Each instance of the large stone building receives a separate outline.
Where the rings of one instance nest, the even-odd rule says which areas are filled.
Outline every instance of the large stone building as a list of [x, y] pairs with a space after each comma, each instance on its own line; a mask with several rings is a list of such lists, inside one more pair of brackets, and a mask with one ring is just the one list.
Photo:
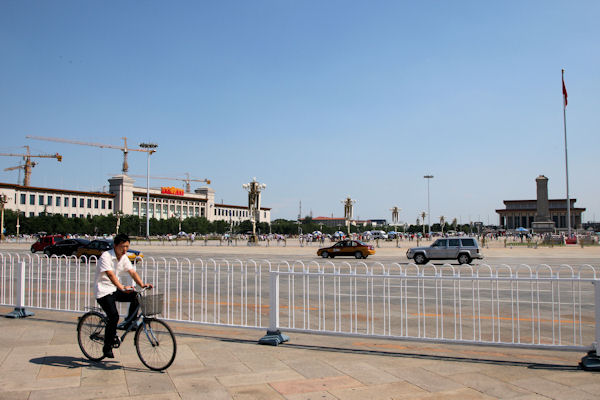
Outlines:
[[[59, 214], [69, 218], [111, 214], [119, 212], [125, 215], [134, 215], [145, 218], [146, 212], [146, 187], [134, 187], [134, 179], [125, 175], [119, 175], [109, 179], [109, 193], [68, 190], [36, 187], [4, 183], [0, 183], [0, 194], [7, 195], [6, 209], [20, 212], [25, 217], [37, 216], [43, 213], [52, 214]], [[241, 206], [215, 203], [215, 191], [208, 187], [197, 188], [194, 193], [185, 193], [182, 189], [172, 188], [150, 189], [149, 216], [157, 219], [178, 218], [182, 220], [191, 217], [205, 217], [210, 221], [223, 220], [237, 224], [245, 220], [249, 219], [247, 206]], [[270, 208], [261, 207], [260, 214], [260, 222], [271, 222]]]
[[[556, 230], [567, 230], [567, 199], [549, 199], [547, 187], [548, 178], [542, 175], [536, 178], [537, 190], [537, 199], [533, 200], [504, 200], [505, 208], [495, 210], [499, 215], [499, 225], [504, 228], [510, 230], [522, 227], [528, 229], [532, 229], [536, 232], [550, 232]], [[587, 209], [575, 207], [576, 199], [570, 199], [571, 228], [581, 228], [582, 220], [582, 213]]]

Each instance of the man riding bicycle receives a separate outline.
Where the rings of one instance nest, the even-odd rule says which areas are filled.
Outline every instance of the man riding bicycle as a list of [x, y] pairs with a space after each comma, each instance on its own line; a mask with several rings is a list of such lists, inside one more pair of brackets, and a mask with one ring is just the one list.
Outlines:
[[[127, 252], [130, 245], [130, 238], [125, 234], [117, 234], [114, 239], [114, 248], [103, 253], [97, 261], [95, 279], [95, 298], [107, 315], [107, 319], [103, 349], [103, 353], [106, 358], [114, 358], [112, 347], [116, 334], [117, 326], [119, 318], [116, 302], [130, 302], [129, 311], [126, 321], [133, 317], [138, 307], [138, 302], [135, 291], [133, 286], [124, 286], [119, 280], [118, 275], [126, 271], [141, 288], [148, 287], [152, 289], [153, 285], [143, 283], [135, 268], [127, 256]], [[123, 329], [129, 329], [129, 326], [123, 326]]]

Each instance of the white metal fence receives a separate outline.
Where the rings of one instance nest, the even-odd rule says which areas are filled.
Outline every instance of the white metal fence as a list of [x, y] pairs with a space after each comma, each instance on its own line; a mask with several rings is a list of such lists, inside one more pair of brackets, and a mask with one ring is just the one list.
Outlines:
[[[578, 350], [591, 350], [600, 342], [600, 289], [595, 268], [589, 265], [577, 266], [479, 265], [475, 266], [394, 264], [357, 262], [189, 259], [148, 257], [137, 261], [137, 269], [144, 281], [153, 283], [164, 296], [165, 302], [162, 317], [169, 320], [235, 327], [353, 336], [456, 343]], [[40, 255], [0, 253], [0, 305], [80, 312], [94, 305], [93, 290], [96, 259], [80, 261], [74, 257], [49, 257]]]

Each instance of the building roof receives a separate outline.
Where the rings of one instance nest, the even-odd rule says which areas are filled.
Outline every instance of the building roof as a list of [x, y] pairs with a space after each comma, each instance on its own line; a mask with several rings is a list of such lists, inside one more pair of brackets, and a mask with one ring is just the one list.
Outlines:
[[[224, 207], [231, 208], [244, 209], [248, 209], [248, 207], [246, 206], [231, 205], [223, 204], [219, 204], [215, 203], [215, 207]], [[271, 208], [262, 207], [259, 209], [264, 210], [271, 210]]]
[[[498, 213], [510, 213], [521, 212], [525, 212], [538, 211], [535, 209], [496, 209], [495, 211]], [[550, 208], [551, 213], [552, 212], [566, 212], [568, 208], [564, 207], [562, 208]], [[571, 211], [575, 211], [584, 212], [586, 211], [586, 208], [571, 207]]]
[[7, 188], [22, 191], [47, 192], [61, 194], [77, 195], [86, 196], [93, 196], [109, 198], [114, 198], [115, 194], [100, 192], [78, 191], [74, 190], [62, 189], [46, 188], [40, 187], [26, 186], [15, 184], [4, 183], [0, 183], [0, 188]]
[[[505, 204], [510, 203], [522, 203], [533, 202], [537, 202], [537, 199], [533, 199], [531, 200], [503, 200], [504, 205]], [[547, 201], [552, 202], [566, 202], [566, 199], [550, 199]], [[570, 200], [572, 203], [576, 202], [576, 199], [575, 198], [571, 198]]]
[[[150, 196], [154, 198], [174, 199], [177, 200], [195, 201], [206, 202], [205, 198], [185, 196], [186, 195], [172, 195], [160, 193], [156, 193], [150, 192]], [[146, 197], [146, 193], [144, 190], [143, 192], [139, 191], [133, 191], [133, 194], [137, 196], [141, 196]]]

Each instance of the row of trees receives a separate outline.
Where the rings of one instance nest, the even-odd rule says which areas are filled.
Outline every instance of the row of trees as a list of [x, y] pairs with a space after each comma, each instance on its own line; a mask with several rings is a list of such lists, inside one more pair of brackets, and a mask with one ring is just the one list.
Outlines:
[[[19, 216], [20, 234], [33, 234], [41, 232], [66, 234], [71, 233], [96, 235], [116, 233], [118, 219], [116, 215], [98, 216], [92, 216], [81, 218], [68, 218], [58, 214], [43, 215], [32, 217]], [[192, 217], [180, 221], [176, 218], [158, 220], [154, 218], [150, 219], [150, 231], [152, 235], [176, 234], [181, 230], [189, 233], [207, 234], [211, 233], [224, 234], [231, 231], [231, 227], [228, 221], [209, 221], [203, 217]], [[300, 225], [294, 220], [276, 219], [270, 225], [266, 223], [257, 223], [257, 232], [263, 234], [272, 232], [278, 234], [291, 235], [320, 231], [326, 234], [332, 234], [339, 229], [345, 231], [345, 226], [328, 227], [315, 222], [310, 217], [306, 217]], [[126, 233], [132, 236], [144, 236], [146, 231], [146, 219], [131, 215], [121, 216], [119, 223], [119, 232]], [[16, 234], [17, 214], [10, 210], [5, 210], [5, 227], [7, 236]], [[237, 225], [233, 225], [233, 234], [252, 232], [251, 221], [247, 220]], [[444, 226], [444, 232], [451, 230], [470, 232], [473, 228], [469, 225], [446, 224]], [[351, 232], [358, 233], [373, 229], [394, 230], [392, 226], [381, 227], [363, 226], [351, 226]], [[423, 232], [423, 225], [412, 225], [408, 227], [407, 232], [412, 233]], [[432, 231], [441, 231], [441, 224], [432, 224]], [[403, 227], [398, 228], [402, 231]]]
[[[119, 223], [119, 232], [134, 236], [145, 236], [146, 230], [146, 219], [131, 215], [122, 216], [119, 221], [117, 215], [95, 216], [69, 218], [58, 214], [50, 215], [42, 215], [30, 217], [19, 216], [20, 234], [33, 234], [41, 232], [66, 234], [71, 233], [96, 235], [116, 233], [117, 229], [117, 223]], [[164, 220], [150, 219], [150, 231], [152, 235], [176, 234], [180, 231], [193, 232], [204, 234], [213, 233], [224, 234], [230, 230], [229, 222], [217, 221], [211, 222], [203, 217], [193, 217], [180, 221], [177, 217]], [[16, 235], [17, 214], [10, 210], [5, 210], [5, 226], [7, 235]], [[252, 229], [249, 220], [236, 228]], [[268, 233], [268, 224], [262, 224], [261, 228]]]

